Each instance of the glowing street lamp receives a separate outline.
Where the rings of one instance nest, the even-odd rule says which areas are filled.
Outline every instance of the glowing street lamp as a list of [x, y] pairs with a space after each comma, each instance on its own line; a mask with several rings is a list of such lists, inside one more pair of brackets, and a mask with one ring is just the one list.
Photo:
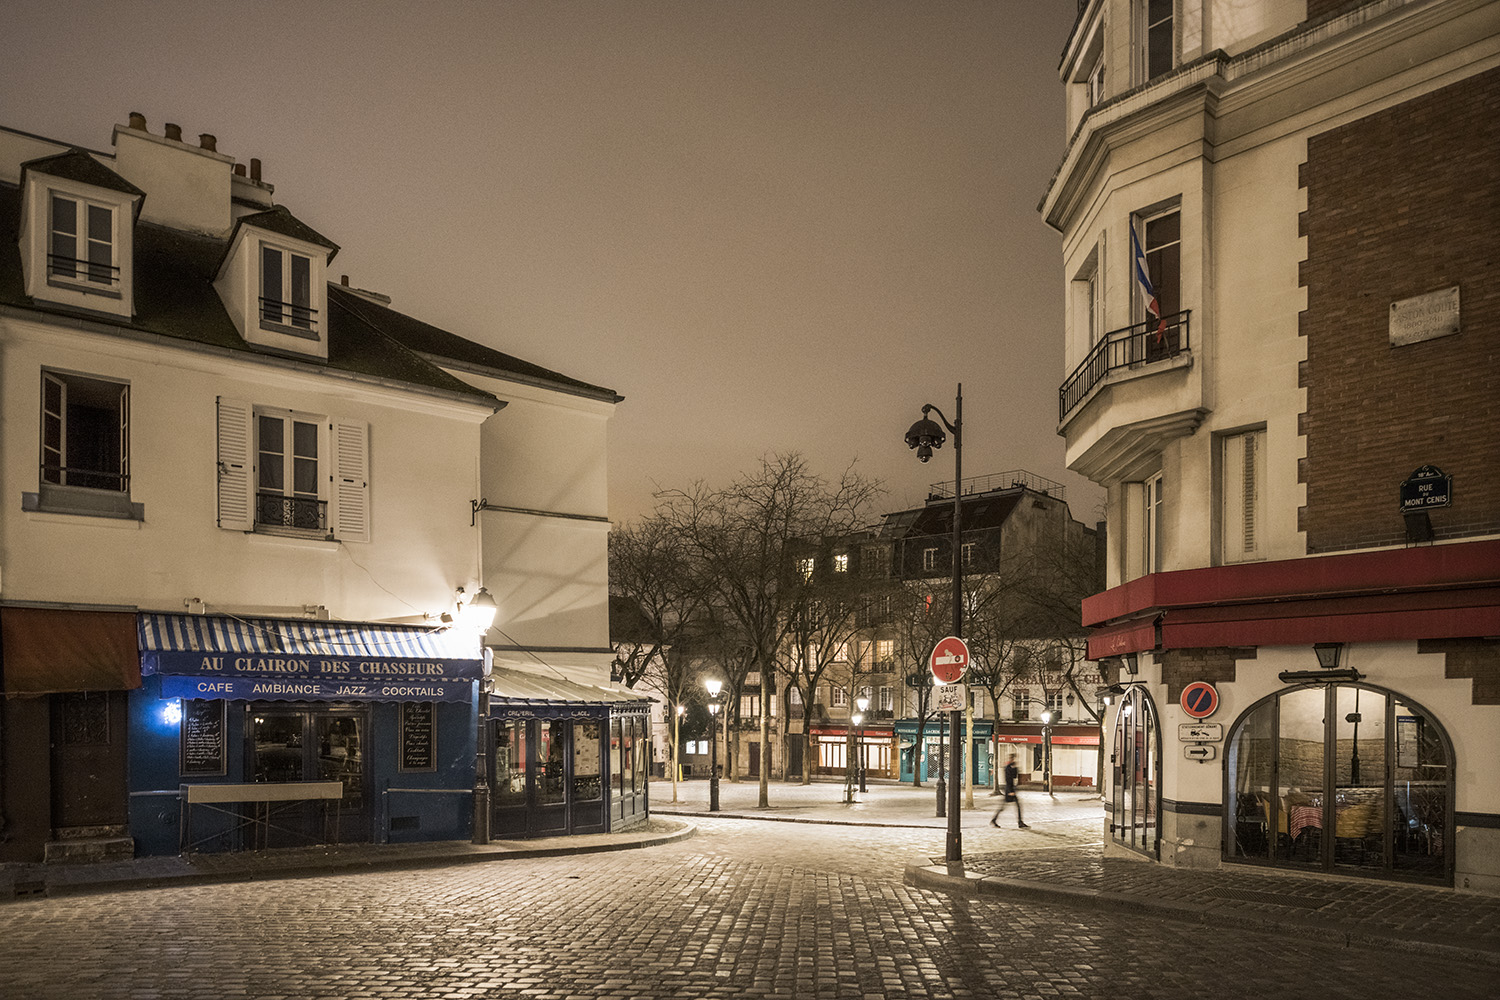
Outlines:
[[708, 707], [713, 725], [711, 748], [711, 759], [709, 812], [719, 811], [719, 767], [717, 761], [717, 752], [718, 736], [717, 719], [721, 706], [719, 696], [723, 683], [717, 679], [708, 679], [704, 682], [710, 698]]

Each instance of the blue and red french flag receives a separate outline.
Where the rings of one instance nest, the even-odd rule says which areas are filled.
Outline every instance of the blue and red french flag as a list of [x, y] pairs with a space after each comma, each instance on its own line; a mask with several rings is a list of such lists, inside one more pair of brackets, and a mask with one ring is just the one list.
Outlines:
[[1149, 316], [1156, 320], [1155, 340], [1159, 346], [1165, 343], [1166, 324], [1161, 314], [1160, 304], [1149, 276], [1147, 262], [1135, 227], [1131, 225], [1131, 233], [1134, 259], [1133, 263], [1137, 282], [1140, 286]]

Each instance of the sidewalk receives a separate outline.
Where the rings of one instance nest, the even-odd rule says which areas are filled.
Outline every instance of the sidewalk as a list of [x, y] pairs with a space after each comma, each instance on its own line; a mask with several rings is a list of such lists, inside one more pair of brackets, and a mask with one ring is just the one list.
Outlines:
[[951, 893], [1032, 900], [1338, 942], [1465, 959], [1500, 966], [1500, 898], [1442, 888], [1233, 865], [1210, 871], [1193, 871], [1104, 856], [1102, 808], [1098, 798], [1081, 789], [1058, 789], [1051, 799], [1041, 790], [1022, 789], [1028, 831], [1017, 830], [1013, 811], [998, 832], [987, 823], [996, 802], [985, 789], [975, 789], [973, 808], [962, 808], [963, 870], [951, 872], [941, 858], [947, 819], [936, 815], [936, 789], [875, 780], [846, 803], [843, 782], [824, 779], [808, 785], [771, 782], [768, 808], [760, 808], [756, 781], [720, 781], [720, 812], [709, 813], [707, 780], [681, 782], [675, 804], [670, 783], [657, 779], [652, 786], [652, 819], [646, 827], [626, 833], [498, 842], [480, 848], [460, 841], [397, 845], [366, 844], [242, 853], [135, 859], [103, 865], [0, 865], [0, 900], [122, 889], [400, 869], [652, 847], [693, 836], [697, 821], [747, 818], [782, 822], [930, 829], [933, 833], [930, 861], [908, 867], [905, 880], [918, 886]]

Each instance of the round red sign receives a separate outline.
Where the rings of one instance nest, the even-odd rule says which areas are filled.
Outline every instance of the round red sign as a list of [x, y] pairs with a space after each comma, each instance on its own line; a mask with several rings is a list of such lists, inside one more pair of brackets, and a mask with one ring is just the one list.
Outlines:
[[1186, 713], [1193, 718], [1206, 718], [1215, 712], [1219, 703], [1219, 696], [1215, 687], [1208, 682], [1196, 681], [1187, 685], [1182, 692], [1180, 703]]
[[929, 658], [929, 666], [934, 677], [939, 683], [946, 684], [956, 683], [962, 678], [969, 664], [970, 655], [968, 646], [963, 639], [949, 635], [938, 642]]

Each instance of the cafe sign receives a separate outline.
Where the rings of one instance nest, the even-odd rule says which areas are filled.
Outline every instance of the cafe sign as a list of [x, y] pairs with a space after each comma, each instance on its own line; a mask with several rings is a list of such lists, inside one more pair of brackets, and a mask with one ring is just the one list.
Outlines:
[[1434, 466], [1423, 466], [1412, 473], [1400, 486], [1400, 509], [1402, 513], [1413, 513], [1435, 508], [1451, 506], [1452, 482], [1450, 477]]

